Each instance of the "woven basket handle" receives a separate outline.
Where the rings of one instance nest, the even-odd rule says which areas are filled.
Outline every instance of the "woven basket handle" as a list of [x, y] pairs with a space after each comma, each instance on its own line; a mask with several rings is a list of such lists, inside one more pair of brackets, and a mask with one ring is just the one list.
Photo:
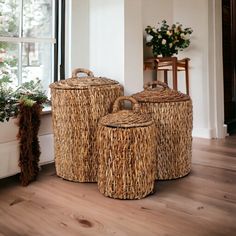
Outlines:
[[159, 81], [151, 81], [153, 82], [149, 82], [144, 85], [144, 89], [146, 90], [152, 88], [156, 88], [158, 86], [165, 88], [163, 89], [168, 89], [169, 88], [167, 84], [163, 82]]
[[140, 112], [140, 106], [136, 100], [132, 97], [128, 96], [122, 96], [118, 98], [117, 98], [114, 103], [113, 108], [112, 114], [113, 113], [115, 113], [119, 111], [120, 109], [120, 103], [121, 101], [125, 101], [126, 100], [131, 102], [132, 106], [132, 108], [136, 114], [137, 113]]
[[94, 75], [92, 71], [86, 69], [80, 68], [76, 68], [78, 69], [74, 69], [72, 72], [72, 76], [73, 78], [78, 77], [77, 74], [82, 73], [86, 74], [91, 77], [94, 77]]

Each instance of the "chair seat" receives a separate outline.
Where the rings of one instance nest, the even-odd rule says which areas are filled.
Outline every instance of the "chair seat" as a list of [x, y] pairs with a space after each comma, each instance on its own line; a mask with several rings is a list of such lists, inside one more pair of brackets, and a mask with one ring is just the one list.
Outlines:
[[149, 58], [144, 61], [144, 70], [149, 70], [164, 71], [164, 79], [165, 83], [168, 83], [167, 73], [168, 71], [172, 71], [173, 77], [173, 89], [178, 90], [177, 85], [178, 84], [177, 79], [177, 72], [180, 71], [184, 71], [185, 73], [186, 87], [186, 92], [189, 96], [189, 63], [190, 59], [189, 58], [185, 58], [178, 60], [177, 57], [157, 57], [155, 58]]

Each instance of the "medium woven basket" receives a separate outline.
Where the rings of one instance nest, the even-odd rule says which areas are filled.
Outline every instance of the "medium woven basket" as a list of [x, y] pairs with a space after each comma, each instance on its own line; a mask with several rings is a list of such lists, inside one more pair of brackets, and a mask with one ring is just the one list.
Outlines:
[[[102, 118], [99, 123], [97, 140], [98, 150], [99, 169], [98, 174], [98, 188], [101, 193], [109, 197], [123, 199], [139, 199], [145, 197], [153, 191], [155, 178], [156, 150], [156, 132], [154, 123], [150, 116], [140, 113], [140, 108], [136, 100], [130, 97], [120, 97], [115, 102], [113, 108], [113, 113]], [[120, 110], [120, 101], [129, 100], [133, 105], [131, 110]]]
[[159, 135], [159, 139], [157, 139], [157, 174], [156, 179], [165, 180], [170, 179], [174, 179], [185, 176], [190, 172], [191, 168], [192, 144], [192, 102], [189, 96], [171, 89], [164, 83], [157, 81], [145, 84], [145, 90], [132, 96], [140, 103], [141, 108], [141, 112], [152, 114], [153, 119], [155, 122]]
[[[112, 105], [116, 99], [123, 94], [123, 87], [116, 81], [105, 78], [95, 78], [92, 72], [84, 69], [77, 69], [73, 71], [73, 78], [57, 82], [50, 85], [51, 90], [52, 108], [52, 113], [54, 136], [55, 162], [57, 175], [68, 180], [82, 182], [97, 182], [97, 170], [98, 166], [96, 156], [95, 144], [96, 138], [96, 132], [99, 119], [109, 113], [112, 109]], [[77, 73], [84, 73], [88, 75], [84, 77], [77, 77]]]

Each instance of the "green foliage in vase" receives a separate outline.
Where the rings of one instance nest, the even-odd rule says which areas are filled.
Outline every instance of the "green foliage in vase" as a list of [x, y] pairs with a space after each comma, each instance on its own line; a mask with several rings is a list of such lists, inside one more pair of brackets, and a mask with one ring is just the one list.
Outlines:
[[145, 30], [147, 34], [147, 41], [146, 45], [149, 47], [152, 47], [153, 55], [156, 56], [162, 55], [163, 56], [171, 56], [174, 54], [178, 54], [179, 51], [181, 51], [186, 48], [190, 45], [190, 35], [192, 34], [193, 30], [190, 28], [183, 28], [182, 24], [177, 23], [170, 26], [167, 24], [166, 20], [163, 20], [161, 25], [158, 22], [158, 26], [155, 28], [156, 27], [146, 26]]

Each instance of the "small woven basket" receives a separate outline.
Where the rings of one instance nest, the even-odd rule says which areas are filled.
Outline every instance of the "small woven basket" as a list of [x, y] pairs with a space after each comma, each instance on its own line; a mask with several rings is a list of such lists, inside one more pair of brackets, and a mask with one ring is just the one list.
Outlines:
[[[77, 69], [73, 71], [73, 78], [57, 82], [50, 85], [51, 90], [52, 110], [52, 115], [54, 135], [55, 162], [57, 175], [68, 180], [82, 182], [97, 182], [97, 170], [98, 166], [95, 151], [96, 132], [99, 119], [109, 113], [112, 109], [112, 105], [116, 99], [123, 94], [123, 87], [116, 81], [105, 78], [95, 78], [92, 72], [84, 69]], [[77, 73], [84, 73], [88, 75], [86, 76], [78, 78]]]
[[[153, 191], [155, 178], [156, 150], [156, 132], [154, 123], [150, 116], [140, 113], [140, 107], [136, 100], [130, 97], [120, 97], [115, 102], [113, 108], [113, 113], [102, 118], [99, 123], [97, 140], [98, 150], [99, 169], [98, 174], [98, 188], [101, 193], [109, 197], [123, 199], [139, 199], [145, 197]], [[131, 110], [120, 110], [120, 101], [129, 100], [133, 105]]]
[[157, 174], [156, 179], [165, 180], [170, 179], [174, 179], [185, 176], [190, 172], [191, 168], [192, 144], [192, 102], [189, 96], [171, 89], [164, 83], [156, 81], [144, 85], [145, 90], [132, 96], [139, 102], [141, 108], [141, 112], [152, 114], [153, 119], [155, 122], [159, 135], [159, 139], [157, 139]]

